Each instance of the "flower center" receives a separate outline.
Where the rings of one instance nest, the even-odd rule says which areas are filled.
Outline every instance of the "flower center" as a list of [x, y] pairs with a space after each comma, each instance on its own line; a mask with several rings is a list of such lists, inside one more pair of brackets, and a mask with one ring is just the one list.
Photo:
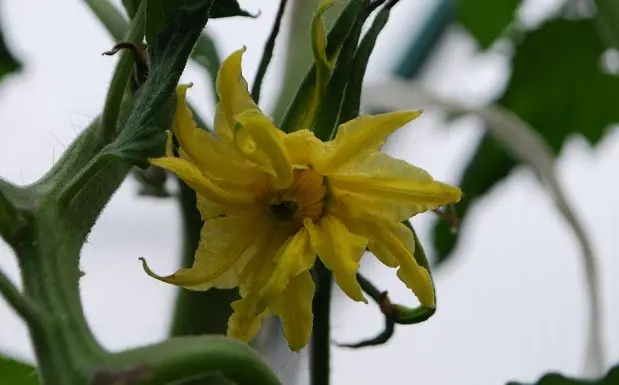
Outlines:
[[324, 182], [324, 177], [312, 169], [294, 170], [293, 183], [286, 190], [281, 190], [269, 189], [265, 196], [269, 214], [278, 221], [282, 222], [301, 221], [306, 217], [316, 221], [322, 216], [326, 189]]

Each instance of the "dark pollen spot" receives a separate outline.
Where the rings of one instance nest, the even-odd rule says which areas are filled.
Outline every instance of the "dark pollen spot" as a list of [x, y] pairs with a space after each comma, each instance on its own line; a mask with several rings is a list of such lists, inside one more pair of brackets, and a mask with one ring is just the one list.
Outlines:
[[273, 216], [278, 220], [285, 221], [293, 219], [297, 213], [298, 207], [297, 203], [289, 201], [282, 201], [281, 203], [275, 204], [270, 205], [270, 210]]

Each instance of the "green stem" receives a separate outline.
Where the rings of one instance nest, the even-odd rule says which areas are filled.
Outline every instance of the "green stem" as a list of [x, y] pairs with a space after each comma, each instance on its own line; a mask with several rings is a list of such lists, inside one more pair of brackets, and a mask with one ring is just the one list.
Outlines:
[[263, 80], [272, 57], [276, 39], [279, 33], [282, 19], [286, 8], [287, 0], [280, 0], [280, 4], [277, 13], [270, 35], [264, 48], [262, 57], [252, 87], [251, 95], [257, 105], [259, 102], [262, 84]]
[[[118, 116], [120, 111], [124, 93], [133, 71], [133, 57], [131, 52], [126, 51], [122, 53], [113, 75], [106, 99], [101, 120], [101, 129], [100, 134], [102, 143], [108, 143], [112, 141], [117, 133]], [[130, 24], [124, 40], [131, 43], [138, 44], [142, 42], [144, 35], [146, 1], [141, 1], [138, 11], [135, 17]]]
[[[60, 187], [58, 194], [58, 200], [64, 205], [68, 205], [74, 197], [78, 195], [85, 186], [95, 178], [97, 174], [106, 168], [110, 163], [113, 156], [105, 152], [105, 148], [95, 156], [65, 185]], [[129, 169], [129, 165], [127, 165], [127, 169]]]
[[219, 373], [240, 385], [275, 385], [280, 383], [277, 377], [272, 371], [247, 344], [237, 341], [218, 336], [203, 336], [199, 337], [176, 337], [160, 344], [123, 352], [110, 356], [105, 362], [107, 368], [94, 373], [94, 380], [104, 375], [109, 378], [114, 374], [113, 370], [129, 371], [140, 375], [131, 383], [144, 385], [178, 383], [186, 383], [178, 380], [197, 379]]
[[330, 380], [330, 313], [331, 297], [332, 279], [331, 272], [318, 260], [315, 265], [317, 281], [317, 288], [313, 303], [313, 312], [314, 316], [313, 325], [310, 354], [310, 381], [311, 385], [328, 385]]
[[1, 269], [0, 271], [0, 290], [6, 301], [23, 319], [28, 325], [30, 329], [38, 329], [42, 332], [41, 315], [35, 304], [31, 302], [28, 298], [24, 297], [17, 288], [5, 274]]
[[57, 222], [58, 216], [39, 218], [42, 223], [37, 232], [47, 232], [48, 238], [37, 237], [38, 241], [25, 243], [16, 249], [22, 274], [25, 295], [39, 306], [41, 310], [40, 325], [30, 330], [38, 365], [39, 375], [48, 383], [57, 383], [65, 385], [80, 385], [86, 382], [86, 369], [104, 355], [104, 351], [97, 343], [86, 322], [80, 300], [78, 282], [80, 274], [78, 268], [79, 246], [67, 244], [67, 245], [56, 244], [57, 237], [49, 237], [53, 232], [52, 228], [59, 228], [63, 226]]

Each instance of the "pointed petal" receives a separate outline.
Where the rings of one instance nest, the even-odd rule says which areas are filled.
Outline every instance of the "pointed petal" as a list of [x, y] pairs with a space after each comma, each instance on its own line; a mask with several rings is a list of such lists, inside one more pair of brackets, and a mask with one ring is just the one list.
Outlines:
[[239, 275], [253, 255], [257, 253], [265, 241], [266, 236], [270, 229], [268, 223], [261, 223], [259, 217], [254, 216], [240, 219], [225, 217], [215, 218], [205, 222], [201, 232], [201, 239], [192, 267], [180, 269], [170, 276], [160, 276], [152, 272], [148, 267], [145, 261], [143, 261], [145, 271], [151, 276], [161, 281], [195, 290], [206, 290], [211, 287], [229, 288], [237, 286], [239, 282]]
[[259, 110], [258, 106], [252, 100], [248, 90], [248, 86], [246, 81], [242, 75], [241, 63], [243, 54], [246, 49], [244, 47], [234, 52], [222, 62], [217, 76], [216, 83], [217, 93], [219, 97], [219, 102], [217, 106], [215, 131], [220, 138], [230, 141], [232, 140], [232, 129], [235, 123], [235, 115], [247, 110]]
[[342, 168], [346, 167], [350, 163], [355, 161], [371, 152], [379, 150], [384, 143], [387, 137], [396, 130], [419, 116], [421, 111], [402, 111], [377, 115], [364, 115], [350, 121], [339, 126], [335, 139], [328, 143], [327, 151], [323, 158], [316, 162], [315, 166], [317, 170], [325, 175], [329, 175], [337, 172]]
[[274, 176], [273, 185], [276, 189], [284, 189], [290, 186], [293, 179], [292, 164], [289, 157], [283, 142], [283, 138], [285, 135], [274, 126], [271, 120], [259, 111], [255, 110], [241, 113], [236, 116], [237, 125], [235, 126], [234, 141], [241, 152], [249, 159], [259, 165], [262, 169], [266, 170]]
[[208, 154], [200, 144], [200, 140], [193, 137], [204, 136], [207, 134], [204, 130], [198, 128], [196, 123], [193, 118], [193, 114], [186, 103], [186, 94], [187, 90], [193, 84], [183, 84], [177, 86], [176, 92], [177, 98], [176, 109], [173, 121], [173, 129], [180, 146], [187, 155], [201, 168], [209, 162], [202, 156]]
[[226, 205], [252, 205], [254, 201], [254, 197], [249, 193], [242, 191], [226, 191], [217, 186], [206, 178], [203, 175], [197, 167], [187, 160], [173, 157], [164, 157], [160, 158], [149, 159], [149, 163], [155, 166], [163, 168], [173, 172], [191, 188], [199, 194], [212, 201]]
[[291, 279], [282, 295], [271, 307], [273, 313], [279, 316], [282, 321], [285, 336], [292, 351], [298, 351], [307, 345], [311, 334], [313, 318], [312, 307], [312, 303], [315, 287], [312, 277], [308, 270]]
[[383, 251], [388, 252], [391, 258], [397, 260], [399, 267], [397, 274], [400, 279], [417, 297], [422, 305], [431, 307], [435, 307], [434, 290], [431, 277], [428, 271], [423, 267], [418, 264], [413, 255], [414, 251], [414, 239], [410, 230], [406, 228], [410, 236], [404, 233], [400, 223], [390, 222], [378, 217], [367, 216], [362, 219], [363, 224], [369, 232], [368, 236], [370, 236], [375, 243], [379, 243]]
[[375, 152], [368, 156], [361, 162], [341, 170], [335, 175], [330, 175], [329, 180], [332, 194], [340, 199], [353, 211], [361, 211], [387, 218], [395, 222], [399, 222], [413, 216], [418, 213], [434, 209], [447, 204], [459, 202], [462, 193], [458, 188], [436, 181], [424, 170], [411, 165], [401, 160], [392, 158], [382, 152]]
[[231, 303], [233, 312], [228, 321], [227, 336], [249, 343], [256, 336], [260, 329], [263, 319], [270, 313], [266, 311], [256, 316], [254, 310], [255, 301], [251, 298], [244, 298]]
[[313, 223], [309, 218], [305, 219], [304, 224], [305, 228], [309, 231], [311, 244], [314, 250], [326, 267], [333, 272], [334, 279], [344, 292], [353, 300], [367, 302], [357, 281], [356, 274], [359, 268], [359, 262], [364, 252], [368, 241], [364, 238], [350, 232], [343, 223], [336, 218], [331, 216], [325, 216], [317, 224]]
[[313, 265], [316, 258], [316, 254], [312, 248], [310, 242], [309, 234], [304, 227], [293, 236], [288, 239], [284, 245], [280, 248], [276, 257], [277, 263], [275, 270], [261, 291], [258, 299], [257, 312], [261, 312], [269, 306], [269, 304], [282, 294], [291, 280], [298, 275], [309, 270]]

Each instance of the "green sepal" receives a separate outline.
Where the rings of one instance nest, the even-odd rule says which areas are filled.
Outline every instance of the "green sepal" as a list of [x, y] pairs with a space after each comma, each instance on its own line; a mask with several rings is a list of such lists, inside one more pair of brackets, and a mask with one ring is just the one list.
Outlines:
[[329, 140], [335, 130], [335, 127], [340, 123], [338, 118], [342, 104], [344, 92], [350, 75], [350, 71], [360, 39], [362, 28], [369, 14], [367, 8], [370, 2], [366, 0], [364, 6], [342, 46], [337, 56], [334, 70], [328, 82], [316, 115], [315, 122], [312, 126], [315, 136], [323, 141]]
[[[348, 83], [347, 83], [340, 113], [339, 122], [345, 122], [359, 116], [360, 111], [361, 97], [363, 81], [369, 60], [374, 48], [379, 35], [387, 24], [393, 4], [388, 4], [378, 12], [372, 24], [363, 37], [355, 54], [354, 60], [350, 69]], [[333, 137], [336, 131], [331, 136]]]
[[[304, 119], [307, 112], [307, 106], [311, 103], [316, 85], [316, 67], [312, 65], [301, 84], [286, 112], [279, 126], [282, 131], [287, 132], [295, 131], [302, 128], [301, 123]], [[328, 60], [333, 60], [341, 48], [354, 26], [365, 4], [365, 0], [351, 0], [342, 12], [327, 35], [326, 55]]]

